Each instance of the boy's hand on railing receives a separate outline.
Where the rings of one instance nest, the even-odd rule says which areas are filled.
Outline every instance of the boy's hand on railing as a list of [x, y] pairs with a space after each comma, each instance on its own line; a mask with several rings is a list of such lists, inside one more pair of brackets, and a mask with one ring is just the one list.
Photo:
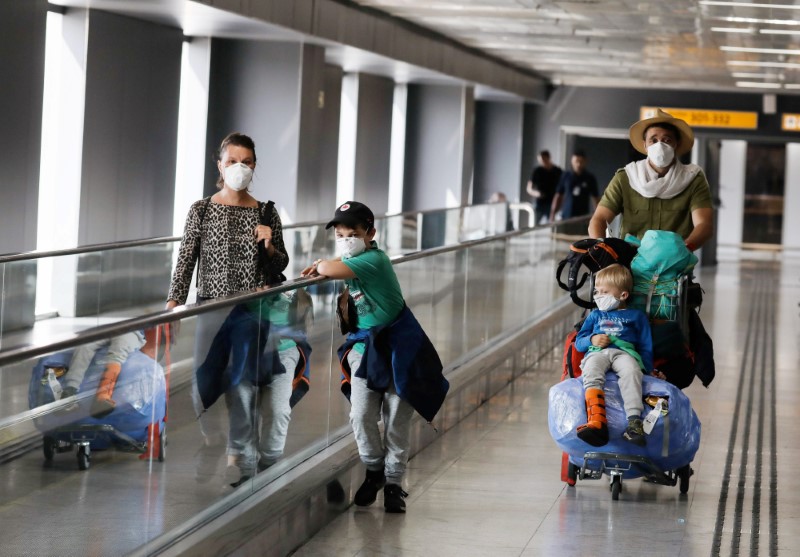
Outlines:
[[309, 266], [305, 268], [301, 271], [301, 277], [308, 277], [319, 276], [319, 273], [317, 271], [317, 266], [323, 259], [317, 259]]

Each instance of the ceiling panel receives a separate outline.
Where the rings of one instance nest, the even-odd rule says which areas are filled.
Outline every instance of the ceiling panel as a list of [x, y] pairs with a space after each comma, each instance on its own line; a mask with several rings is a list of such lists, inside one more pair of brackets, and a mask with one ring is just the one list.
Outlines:
[[741, 1], [663, 0], [646, 1], [624, 0], [353, 0], [359, 4], [408, 20], [546, 77], [556, 84], [634, 87], [691, 88], [709, 90], [768, 90], [774, 92], [776, 88], [795, 93], [800, 85], [800, 2], [789, 0], [746, 2]]

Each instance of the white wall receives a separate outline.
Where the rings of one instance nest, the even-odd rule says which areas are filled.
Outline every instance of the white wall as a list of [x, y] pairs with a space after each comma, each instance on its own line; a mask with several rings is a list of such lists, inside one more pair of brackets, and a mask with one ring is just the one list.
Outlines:
[[784, 253], [800, 256], [800, 219], [791, 217], [796, 217], [797, 211], [800, 207], [800, 143], [786, 143], [786, 162], [784, 192], [784, 212], [782, 237]]
[[718, 214], [717, 232], [718, 236], [718, 259], [723, 260], [738, 259], [741, 250], [743, 217], [747, 142], [740, 140], [722, 140], [720, 154], [720, 189], [719, 193], [721, 204]]

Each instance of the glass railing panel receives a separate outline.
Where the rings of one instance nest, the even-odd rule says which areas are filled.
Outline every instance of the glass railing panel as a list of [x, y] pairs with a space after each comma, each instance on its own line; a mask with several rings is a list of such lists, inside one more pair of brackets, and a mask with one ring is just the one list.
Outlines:
[[[322, 281], [307, 286], [302, 319], [291, 313], [298, 286], [288, 286], [287, 292], [266, 291], [260, 299], [247, 294], [248, 301], [213, 303], [214, 308], [187, 307], [178, 327], [172, 327], [169, 344], [156, 335], [154, 326], [143, 330], [145, 344], [133, 351], [121, 366], [111, 399], [116, 403], [110, 415], [91, 417], [99, 387], [110, 363], [95, 354], [77, 396], [56, 400], [55, 391], [66, 386], [65, 377], [74, 372], [73, 353], [60, 352], [7, 363], [0, 370], [0, 463], [5, 481], [0, 483], [0, 547], [11, 554], [24, 554], [30, 524], [45, 524], [43, 554], [61, 554], [66, 542], [71, 551], [96, 554], [124, 554], [169, 531], [193, 524], [237, 504], [317, 450], [325, 447], [347, 428], [350, 404], [342, 394], [336, 349], [344, 342], [335, 321], [334, 304], [341, 282]], [[496, 338], [534, 319], [565, 294], [554, 285], [555, 264], [567, 253], [570, 238], [554, 229], [544, 228], [400, 262], [394, 267], [408, 303], [448, 367], [491, 345]], [[256, 342], [237, 355], [249, 362], [247, 371], [264, 372], [264, 348], [272, 337], [279, 352], [294, 348], [282, 343], [293, 331], [312, 348], [309, 361], [310, 390], [292, 407], [282, 455], [270, 466], [235, 489], [229, 484], [239, 482], [242, 470], [228, 470], [228, 457], [243, 449], [231, 446], [232, 401], [226, 387], [213, 403], [199, 404], [200, 382], [229, 373], [233, 344], [242, 349], [241, 336], [264, 338], [263, 347]], [[256, 429], [269, 406], [267, 389], [253, 389], [242, 423]], [[100, 435], [94, 428], [114, 419], [115, 414], [123, 418], [116, 429], [125, 434], [105, 433], [114, 449], [89, 445], [89, 454], [79, 452], [88, 435]], [[125, 325], [114, 330], [114, 340], [137, 330]], [[111, 337], [107, 336], [101, 346], [108, 353]], [[165, 431], [168, 442], [164, 454], [161, 434]], [[253, 348], [256, 360], [246, 360]], [[313, 321], [308, 316], [307, 308], [313, 307]], [[255, 455], [256, 468], [263, 454]]]
[[[58, 329], [73, 327], [74, 331], [123, 318], [142, 315], [160, 308], [165, 299], [180, 242], [171, 239], [161, 242], [130, 247], [98, 249], [70, 255], [53, 255], [3, 263], [3, 294], [0, 298], [0, 346], [8, 346], [10, 341], [28, 342], [34, 333], [37, 318], [40, 322], [54, 318], [59, 320]], [[428, 248], [455, 244], [461, 241], [484, 237], [503, 230], [505, 204], [489, 204], [379, 217], [376, 221], [379, 243], [391, 257]], [[305, 265], [317, 258], [329, 258], [335, 254], [333, 235], [330, 230], [325, 230], [324, 223], [285, 227], [284, 234], [290, 263], [284, 274], [289, 278], [296, 277]], [[188, 300], [193, 302], [195, 283], [193, 279]], [[10, 333], [14, 338], [5, 338]]]
[[163, 308], [170, 282], [175, 242], [163, 242], [118, 249], [109, 249], [90, 252], [13, 261], [1, 264], [3, 277], [3, 294], [0, 300], [0, 334], [0, 345], [7, 347], [35, 342], [66, 332], [78, 332], [87, 328], [156, 311]]
[[[0, 517], [5, 525], [18, 525], [0, 532], [0, 546], [13, 554], [24, 553], [23, 539], [16, 540], [25, 523], [47, 523], [45, 538], [53, 545], [42, 554], [61, 554], [66, 539], [71, 551], [107, 555], [126, 553], [213, 507], [230, 507], [248, 495], [260, 481], [283, 474], [302, 451], [330, 443], [330, 434], [348, 423], [349, 404], [341, 393], [335, 349], [342, 341], [331, 310], [333, 288], [317, 288], [303, 301], [304, 318], [291, 316], [293, 290], [187, 317], [171, 328], [170, 344], [152, 328], [118, 335], [51, 354], [23, 360], [0, 367], [0, 462], [6, 482], [0, 482]], [[294, 332], [312, 347], [310, 358], [310, 390], [292, 407], [283, 452], [273, 465], [238, 490], [229, 485], [240, 480], [237, 470], [228, 470], [229, 456], [240, 448], [231, 443], [233, 429], [239, 426], [236, 401], [224, 384], [236, 357], [256, 364], [245, 371], [258, 374], [269, 345], [242, 345], [240, 334], [270, 335], [275, 327], [279, 348], [293, 348], [279, 343]], [[268, 415], [268, 388], [253, 389], [245, 421], [254, 427]], [[92, 417], [111, 405], [98, 400], [116, 372], [109, 352], [125, 350], [133, 348], [120, 366], [111, 396], [115, 404], [108, 415]], [[88, 355], [89, 363], [76, 395], [70, 397], [68, 378], [77, 378], [80, 352]], [[206, 380], [222, 376], [221, 395], [210, 404]], [[161, 433], [166, 431], [166, 452], [160, 453]], [[81, 535], [76, 535], [75, 521], [79, 519]], [[148, 429], [155, 432], [149, 444]]]
[[33, 326], [35, 318], [37, 264], [34, 260], [16, 261], [0, 264], [0, 348], [11, 345], [15, 342], [11, 335], [15, 332], [28, 330]]

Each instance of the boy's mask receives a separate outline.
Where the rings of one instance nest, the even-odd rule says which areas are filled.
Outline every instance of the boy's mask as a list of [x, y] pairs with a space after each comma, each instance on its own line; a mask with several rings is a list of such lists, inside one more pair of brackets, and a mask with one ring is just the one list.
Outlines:
[[357, 256], [358, 255], [366, 250], [365, 240], [357, 237], [336, 238], [336, 251], [337, 255], [344, 259]]

